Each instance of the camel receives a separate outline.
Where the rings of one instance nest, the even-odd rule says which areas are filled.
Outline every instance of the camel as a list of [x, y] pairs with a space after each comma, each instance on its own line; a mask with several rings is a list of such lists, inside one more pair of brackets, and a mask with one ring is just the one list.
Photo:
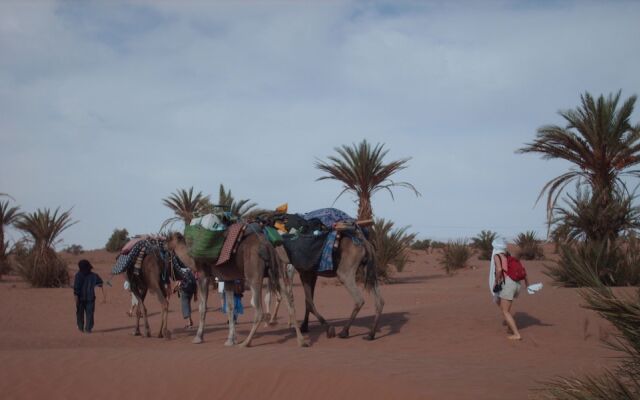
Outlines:
[[[162, 280], [163, 272], [168, 273], [165, 269], [165, 264], [160, 254], [160, 250], [154, 246], [152, 250], [145, 256], [142, 262], [139, 273], [136, 273], [135, 267], [131, 267], [126, 270], [127, 277], [131, 286], [131, 291], [138, 300], [138, 304], [136, 308], [136, 325], [133, 334], [140, 337], [140, 318], [143, 317], [144, 321], [144, 337], [151, 337], [147, 314], [147, 310], [144, 301], [149, 290], [156, 294], [158, 300], [162, 307], [161, 318], [161, 326], [158, 334], [158, 338], [162, 338], [171, 339], [171, 334], [167, 325], [169, 306], [170, 288], [166, 287]], [[173, 269], [173, 276], [175, 276], [176, 267], [170, 263], [169, 268]]]
[[[223, 268], [215, 268], [209, 263], [198, 262], [189, 256], [189, 250], [183, 235], [179, 233], [172, 233], [167, 240], [168, 247], [174, 251], [178, 257], [191, 268], [201, 274], [198, 283], [200, 298], [199, 310], [200, 314], [199, 326], [192, 343], [202, 343], [204, 331], [210, 277], [215, 274], [218, 279], [225, 281], [232, 281], [238, 279], [244, 279], [246, 284], [251, 290], [251, 304], [255, 311], [251, 331], [244, 341], [240, 343], [240, 347], [249, 347], [252, 339], [263, 319], [261, 293], [263, 280], [267, 266], [263, 257], [267, 256], [272, 267], [268, 269], [269, 275], [269, 284], [271, 292], [280, 292], [280, 274], [282, 267], [273, 247], [261, 234], [251, 234], [243, 238], [228, 265]], [[229, 331], [225, 346], [236, 346], [236, 339], [235, 322], [233, 316], [233, 285], [225, 285]], [[299, 347], [307, 346], [301, 333], [300, 328], [295, 318], [295, 310], [291, 291], [287, 290], [285, 296], [290, 317], [294, 320], [294, 326]]]
[[[363, 265], [365, 269], [365, 289], [373, 291], [376, 312], [373, 324], [364, 339], [373, 340], [375, 336], [384, 304], [384, 301], [380, 293], [375, 268], [375, 250], [369, 241], [365, 239], [363, 234], [359, 230], [356, 234], [356, 240], [361, 244], [355, 244], [353, 239], [346, 237], [341, 238], [339, 244], [340, 258], [334, 273], [353, 298], [355, 304], [349, 320], [338, 335], [341, 339], [349, 337], [349, 330], [358, 313], [364, 304], [364, 299], [356, 284], [356, 274], [359, 267]], [[331, 338], [335, 336], [335, 328], [327, 322], [318, 311], [313, 301], [316, 282], [319, 275], [316, 271], [305, 271], [294, 266], [299, 273], [305, 295], [305, 316], [300, 330], [304, 333], [308, 332], [309, 314], [313, 313], [325, 329], [327, 337]], [[321, 276], [334, 276], [333, 274]]]

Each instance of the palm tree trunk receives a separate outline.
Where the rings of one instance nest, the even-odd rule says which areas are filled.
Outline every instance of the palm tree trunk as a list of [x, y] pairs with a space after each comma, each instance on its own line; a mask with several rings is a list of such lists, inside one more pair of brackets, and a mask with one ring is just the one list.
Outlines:
[[365, 220], [372, 219], [373, 215], [370, 195], [366, 194], [361, 194], [359, 197], [358, 213], [357, 220]]

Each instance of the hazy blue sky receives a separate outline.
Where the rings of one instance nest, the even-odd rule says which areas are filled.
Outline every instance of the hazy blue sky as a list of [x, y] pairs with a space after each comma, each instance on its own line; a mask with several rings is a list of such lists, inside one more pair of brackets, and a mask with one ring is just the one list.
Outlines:
[[[419, 197], [399, 188], [395, 201], [382, 191], [373, 199], [374, 213], [423, 236], [443, 239], [473, 236], [482, 229], [493, 229], [508, 237], [529, 229], [544, 233], [544, 205], [533, 206], [542, 184], [569, 167], [561, 162], [542, 161], [538, 156], [513, 154], [515, 150], [533, 139], [538, 126], [562, 122], [556, 111], [577, 106], [581, 92], [606, 93], [622, 90], [625, 98], [640, 91], [640, 1], [575, 1], [415, 2], [335, 1], [301, 2], [21, 1], [0, 1], [0, 192], [10, 193], [25, 212], [44, 207], [70, 209], [78, 223], [63, 234], [63, 245], [78, 243], [87, 248], [103, 247], [114, 228], [126, 228], [131, 233], [155, 232], [170, 213], [160, 200], [178, 189], [191, 187], [214, 196], [222, 182], [239, 198], [249, 198], [267, 209], [287, 201], [296, 213], [331, 206], [341, 187], [337, 182], [315, 181], [320, 175], [313, 162], [333, 153], [336, 146], [367, 140], [387, 144], [390, 159], [412, 157], [408, 168], [395, 178], [413, 183], [424, 196]], [[355, 215], [354, 198], [345, 195], [335, 206]]]

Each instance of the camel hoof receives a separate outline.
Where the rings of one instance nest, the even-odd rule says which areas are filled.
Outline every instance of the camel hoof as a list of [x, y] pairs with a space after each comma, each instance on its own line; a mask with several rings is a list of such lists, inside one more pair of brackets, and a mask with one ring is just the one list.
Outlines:
[[242, 342], [238, 347], [244, 348], [248, 348], [250, 347], [250, 343], [246, 342]]
[[299, 342], [299, 347], [306, 348], [311, 346], [306, 342], [301, 342], [300, 344]]
[[144, 336], [144, 337], [149, 338], [151, 338], [151, 336], [150, 332], [146, 332]]
[[140, 331], [135, 331], [131, 334], [134, 336], [141, 336], [141, 335]]
[[375, 339], [375, 335], [373, 334], [368, 334], [363, 337], [363, 340], [371, 341]]
[[335, 328], [332, 326], [330, 326], [327, 330], [327, 334], [326, 332], [327, 338], [334, 338], [336, 334], [335, 333]]
[[167, 340], [167, 341], [172, 339], [172, 335], [171, 331], [166, 331], [164, 335], [165, 340]]
[[349, 331], [347, 330], [342, 330], [338, 335], [338, 337], [344, 339], [349, 337]]
[[199, 344], [203, 343], [203, 339], [200, 337], [196, 336], [192, 341], [193, 344]]
[[227, 347], [231, 347], [235, 346], [235, 341], [229, 340], [227, 340], [224, 345]]

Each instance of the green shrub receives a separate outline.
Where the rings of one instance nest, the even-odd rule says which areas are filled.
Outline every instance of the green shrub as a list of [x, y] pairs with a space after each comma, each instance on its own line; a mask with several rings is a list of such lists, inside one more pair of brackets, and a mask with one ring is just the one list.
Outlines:
[[590, 375], [585, 377], [558, 378], [547, 383], [546, 387], [542, 390], [544, 398], [560, 400], [606, 400], [621, 399], [635, 400], [640, 399], [640, 328], [640, 290], [636, 292], [635, 298], [623, 299], [615, 296], [611, 290], [601, 285], [594, 289], [584, 290], [579, 293], [587, 302], [585, 308], [595, 311], [614, 326], [617, 331], [613, 338], [605, 340], [606, 344], [620, 352], [623, 362], [612, 370], [606, 370], [599, 376]]
[[447, 245], [447, 243], [440, 241], [432, 241], [431, 244], [431, 248], [434, 249], [444, 249]]
[[443, 252], [443, 258], [439, 261], [444, 268], [447, 274], [451, 274], [456, 270], [466, 267], [468, 261], [472, 254], [472, 251], [466, 239], [456, 239], [458, 240], [448, 242], [445, 246]]
[[429, 239], [426, 239], [422, 240], [416, 240], [410, 245], [411, 249], [416, 250], [421, 250], [428, 251], [431, 245], [431, 240]]
[[556, 284], [568, 287], [592, 287], [601, 285], [616, 286], [636, 285], [640, 284], [640, 246], [636, 238], [628, 238], [624, 247], [618, 242], [609, 240], [600, 242], [581, 242], [573, 244], [565, 244], [560, 246], [560, 258], [556, 265], [547, 266], [545, 274], [552, 278]]
[[107, 251], [112, 252], [119, 252], [129, 240], [128, 231], [125, 229], [114, 229], [114, 230], [105, 247]]
[[472, 242], [471, 246], [476, 249], [480, 252], [479, 259], [482, 260], [490, 260], [493, 250], [492, 242], [497, 238], [497, 233], [489, 230], [483, 230], [476, 237], [472, 238]]
[[415, 238], [415, 234], [410, 234], [406, 233], [408, 227], [393, 229], [394, 223], [383, 219], [376, 219], [371, 230], [372, 235], [371, 240], [376, 250], [377, 275], [380, 280], [388, 282], [391, 275], [391, 271], [389, 267], [393, 265], [398, 272], [402, 271], [409, 260], [407, 251]]
[[516, 257], [526, 260], [532, 260], [539, 259], [543, 258], [544, 254], [541, 246], [540, 241], [537, 237], [535, 231], [527, 231], [518, 235], [515, 242], [519, 249]]
[[66, 264], [54, 251], [53, 246], [62, 232], [76, 223], [72, 221], [70, 211], [60, 212], [59, 208], [54, 211], [46, 208], [39, 209], [35, 212], [22, 215], [14, 225], [19, 229], [28, 234], [33, 245], [29, 254], [16, 265], [16, 272], [35, 287], [60, 287], [69, 284], [69, 277]]
[[74, 255], [78, 255], [84, 253], [84, 250], [82, 246], [77, 244], [73, 244], [68, 246], [63, 249], [64, 252], [69, 253]]

